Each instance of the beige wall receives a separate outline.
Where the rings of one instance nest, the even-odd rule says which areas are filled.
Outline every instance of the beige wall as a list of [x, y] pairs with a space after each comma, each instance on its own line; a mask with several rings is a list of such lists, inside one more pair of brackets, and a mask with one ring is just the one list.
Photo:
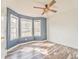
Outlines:
[[[56, 0], [57, 2], [54, 6], [54, 8], [59, 12], [55, 13], [57, 14], [53, 13], [50, 12], [46, 15], [43, 16], [47, 17], [47, 22], [48, 28], [47, 26], [48, 32], [47, 30], [48, 36], [48, 40], [54, 42], [68, 46], [75, 48], [77, 48], [77, 39], [78, 41], [77, 36], [77, 0]], [[40, 13], [42, 10], [34, 9], [33, 6], [34, 4], [35, 6], [34, 2], [30, 2], [33, 0], [7, 0], [7, 6], [12, 9], [16, 11], [21, 14], [35, 16], [41, 16]]]
[[60, 2], [59, 0], [58, 3], [57, 7], [59, 8], [57, 13], [53, 15], [48, 16], [48, 40], [52, 41], [53, 42], [59, 43], [64, 45], [72, 47], [77, 48], [77, 43], [78, 45], [77, 41], [78, 43], [77, 34], [77, 0], [63, 0]]

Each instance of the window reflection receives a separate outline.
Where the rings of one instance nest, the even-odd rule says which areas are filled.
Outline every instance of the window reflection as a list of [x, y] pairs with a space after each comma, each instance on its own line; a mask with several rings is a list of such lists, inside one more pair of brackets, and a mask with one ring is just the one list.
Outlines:
[[32, 20], [28, 20], [28, 19], [21, 18], [21, 37], [28, 37], [32, 36]]
[[15, 16], [11, 14], [10, 17], [11, 19], [10, 24], [11, 22], [10, 27], [10, 33], [11, 37], [10, 35], [11, 40], [18, 38], [18, 17]]

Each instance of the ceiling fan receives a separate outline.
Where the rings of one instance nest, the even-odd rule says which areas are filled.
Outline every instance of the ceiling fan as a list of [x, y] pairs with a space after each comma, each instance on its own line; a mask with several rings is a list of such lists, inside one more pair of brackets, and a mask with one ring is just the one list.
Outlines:
[[34, 8], [43, 9], [42, 15], [48, 12], [49, 11], [56, 13], [57, 11], [49, 8], [54, 5], [56, 2], [57, 1], [53, 0], [49, 3], [44, 5], [44, 7], [35, 7], [34, 5]]

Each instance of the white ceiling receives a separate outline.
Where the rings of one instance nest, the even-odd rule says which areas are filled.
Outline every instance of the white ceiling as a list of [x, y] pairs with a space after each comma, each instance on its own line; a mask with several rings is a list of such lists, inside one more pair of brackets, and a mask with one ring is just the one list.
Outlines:
[[[43, 4], [40, 4], [38, 5], [37, 2], [48, 3], [52, 0], [50, 0], [3, 0], [2, 5], [4, 2], [5, 1], [6, 2], [6, 6], [18, 12], [19, 13], [26, 15], [37, 15], [41, 16], [42, 10], [37, 9], [33, 8], [33, 6], [41, 6], [42, 5], [43, 7]], [[72, 9], [77, 8], [77, 0], [56, 0], [56, 5], [55, 3], [54, 8], [52, 6], [51, 8], [55, 9], [59, 12], [56, 13], [57, 14], [69, 11], [74, 10]], [[49, 11], [48, 16], [50, 14], [51, 15], [56, 14], [54, 13], [50, 12]], [[5, 5], [1, 6], [3, 7]]]

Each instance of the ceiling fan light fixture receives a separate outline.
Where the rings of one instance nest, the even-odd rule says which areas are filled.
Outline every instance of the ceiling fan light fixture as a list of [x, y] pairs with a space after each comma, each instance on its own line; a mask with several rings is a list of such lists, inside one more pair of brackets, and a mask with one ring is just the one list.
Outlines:
[[49, 3], [44, 5], [44, 7], [33, 7], [36, 8], [44, 10], [43, 11], [41, 15], [43, 15], [49, 11], [56, 13], [57, 11], [49, 8], [54, 5], [56, 2], [57, 1], [53, 0]]

